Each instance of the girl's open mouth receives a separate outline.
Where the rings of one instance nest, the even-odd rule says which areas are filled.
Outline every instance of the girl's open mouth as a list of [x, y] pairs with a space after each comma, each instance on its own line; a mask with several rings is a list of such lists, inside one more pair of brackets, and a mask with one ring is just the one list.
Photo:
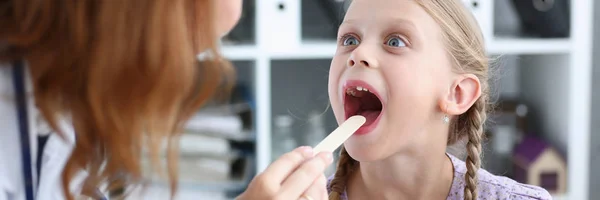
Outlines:
[[382, 115], [383, 107], [382, 101], [378, 95], [376, 90], [371, 86], [365, 82], [361, 81], [348, 81], [344, 87], [344, 102], [345, 118], [347, 119], [352, 116], [357, 115], [361, 115], [366, 118], [366, 122], [355, 134], [365, 134], [373, 130], [377, 125], [377, 123]]

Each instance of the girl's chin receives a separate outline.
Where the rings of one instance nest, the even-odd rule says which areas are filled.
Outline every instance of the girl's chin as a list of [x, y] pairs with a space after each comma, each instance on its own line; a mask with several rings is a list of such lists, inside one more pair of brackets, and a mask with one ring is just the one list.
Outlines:
[[385, 156], [376, 154], [374, 153], [366, 152], [362, 152], [352, 151], [348, 150], [349, 155], [355, 160], [359, 162], [366, 162], [364, 163], [374, 162], [382, 160], [386, 158]]
[[361, 162], [372, 162], [385, 159], [385, 158], [389, 157], [388, 152], [383, 149], [381, 149], [381, 146], [377, 147], [378, 146], [364, 145], [358, 145], [346, 144], [345, 148], [349, 155], [355, 160]]

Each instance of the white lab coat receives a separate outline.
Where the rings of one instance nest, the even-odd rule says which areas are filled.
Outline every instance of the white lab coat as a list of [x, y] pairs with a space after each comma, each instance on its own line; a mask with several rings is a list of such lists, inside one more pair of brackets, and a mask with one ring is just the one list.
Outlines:
[[[13, 67], [6, 63], [0, 63], [0, 200], [26, 200], [21, 153], [22, 155], [20, 140], [19, 121], [12, 74]], [[26, 85], [28, 111], [29, 134], [31, 153], [31, 166], [34, 184], [39, 181], [39, 185], [35, 184], [34, 191], [34, 200], [64, 200], [62, 184], [62, 172], [68, 158], [73, 148], [74, 140], [74, 133], [72, 125], [67, 121], [59, 121], [59, 128], [67, 135], [67, 140], [63, 140], [59, 135], [52, 133], [49, 137], [44, 148], [43, 154], [40, 160], [41, 164], [40, 177], [37, 177], [36, 167], [38, 142], [37, 137], [40, 127], [39, 120], [36, 119], [38, 112], [34, 105], [31, 82], [27, 70]], [[166, 188], [158, 187], [148, 191], [134, 190], [128, 199], [166, 199], [168, 195], [168, 191], [157, 192], [156, 190], [163, 190]], [[72, 194], [80, 194], [81, 188], [81, 184], [85, 176], [85, 172], [80, 172], [71, 182], [71, 188], [69, 189]]]
[[[23, 177], [23, 171], [21, 155], [21, 150], [19, 125], [12, 73], [13, 68], [6, 63], [0, 65], [0, 200], [25, 200], [25, 187]], [[72, 127], [65, 121], [61, 121], [59, 125], [68, 136], [68, 140], [63, 140], [58, 134], [51, 134], [49, 137], [40, 160], [41, 164], [40, 177], [36, 174], [37, 142], [38, 127], [36, 120], [37, 111], [33, 103], [31, 83], [28, 76], [26, 76], [26, 90], [29, 95], [27, 96], [29, 125], [29, 133], [31, 152], [31, 166], [34, 183], [39, 180], [39, 185], [34, 184], [34, 196], [36, 200], [58, 200], [65, 199], [62, 191], [61, 173], [71, 151], [73, 146], [73, 132]]]

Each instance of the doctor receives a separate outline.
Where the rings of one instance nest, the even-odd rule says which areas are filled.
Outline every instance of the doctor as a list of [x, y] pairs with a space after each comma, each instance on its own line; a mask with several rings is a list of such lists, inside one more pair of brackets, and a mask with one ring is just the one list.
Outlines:
[[[115, 189], [123, 188], [127, 190], [143, 182], [141, 154], [147, 151], [151, 158], [158, 158], [162, 144], [176, 144], [176, 134], [185, 120], [222, 88], [222, 77], [233, 74], [228, 64], [217, 56], [218, 39], [231, 30], [240, 18], [242, 0], [130, 0], [116, 1], [10, 0], [0, 1], [0, 200], [58, 200], [73, 197], [90, 197], [94, 199], [109, 199]], [[330, 152], [312, 156], [311, 148], [297, 148], [277, 160], [253, 180], [248, 188], [238, 199], [327, 199], [324, 170], [332, 161]], [[213, 56], [199, 64], [196, 55], [206, 52]], [[177, 146], [167, 145], [167, 152], [172, 153]], [[172, 159], [166, 169], [175, 170]], [[161, 167], [156, 163], [152, 163], [153, 168]]]

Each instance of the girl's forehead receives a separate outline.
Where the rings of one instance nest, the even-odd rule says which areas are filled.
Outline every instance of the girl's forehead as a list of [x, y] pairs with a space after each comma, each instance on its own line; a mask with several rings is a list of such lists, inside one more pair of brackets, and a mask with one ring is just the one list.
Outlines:
[[353, 0], [347, 11], [344, 21], [355, 23], [369, 23], [378, 22], [401, 21], [407, 22], [415, 24], [430, 22], [434, 22], [427, 12], [414, 0]]
[[421, 5], [414, 0], [353, 0], [347, 11], [344, 21], [340, 27], [341, 28], [347, 26], [354, 27], [358, 27], [370, 29], [374, 28], [375, 29], [381, 28], [385, 29], [391, 26], [400, 27], [424, 32], [433, 31], [439, 28], [437, 23]]
[[381, 15], [394, 14], [399, 14], [398, 12], [410, 14], [416, 9], [420, 8], [419, 4], [413, 0], [353, 0], [350, 5], [348, 9], [348, 13], [354, 13], [357, 11], [363, 14], [367, 12], [371, 14]]

